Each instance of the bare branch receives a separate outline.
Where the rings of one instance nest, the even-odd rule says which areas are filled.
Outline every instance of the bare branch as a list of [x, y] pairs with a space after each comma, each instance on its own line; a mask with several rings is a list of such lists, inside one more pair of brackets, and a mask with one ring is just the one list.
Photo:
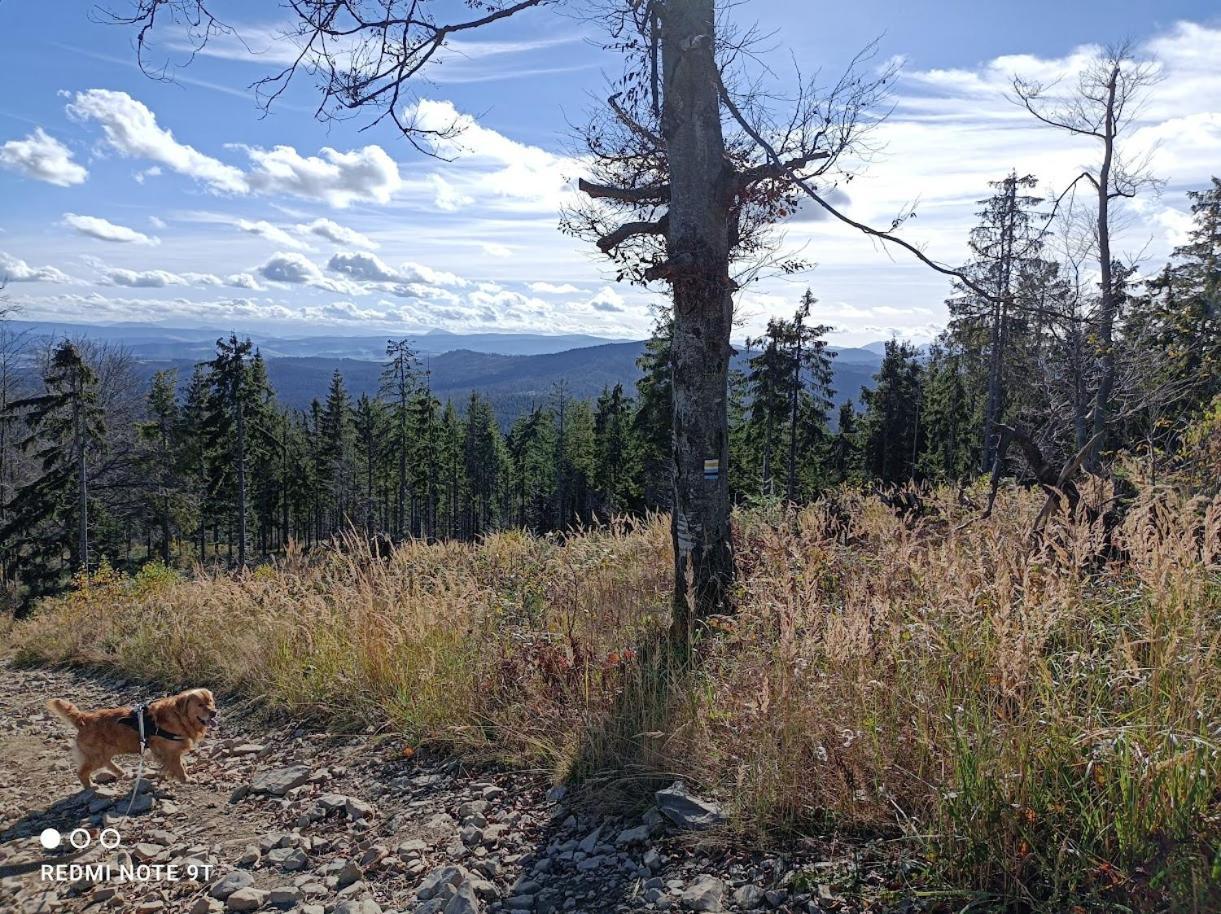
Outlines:
[[832, 152], [825, 150], [815, 150], [784, 162], [769, 162], [747, 169], [738, 175], [738, 184], [743, 187], [759, 181], [787, 179], [800, 171], [813, 162], [831, 158]]
[[665, 183], [628, 188], [594, 183], [581, 178], [578, 181], [578, 189], [594, 199], [611, 199], [626, 203], [662, 203], [669, 199], [670, 190], [669, 185]]
[[791, 182], [831, 215], [865, 234], [885, 242], [895, 244], [910, 252], [926, 265], [938, 272], [955, 278], [980, 295], [990, 300], [995, 297], [961, 271], [934, 261], [916, 246], [890, 232], [877, 229], [855, 220], [842, 213], [822, 197], [805, 179], [789, 170], [774, 148], [745, 118], [721, 82], [720, 91], [723, 102], [739, 125], [767, 155], [773, 165], [784, 173]]
[[604, 253], [611, 251], [630, 238], [642, 235], [665, 235], [668, 221], [667, 216], [663, 217], [655, 221], [636, 221], [623, 224], [597, 241], [598, 248]]

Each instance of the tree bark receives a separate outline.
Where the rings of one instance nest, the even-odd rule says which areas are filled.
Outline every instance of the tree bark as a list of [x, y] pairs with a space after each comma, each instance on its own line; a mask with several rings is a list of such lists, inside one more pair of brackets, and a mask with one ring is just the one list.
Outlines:
[[992, 323], [990, 339], [988, 393], [986, 404], [983, 433], [981, 470], [986, 473], [992, 472], [994, 462], [998, 459], [996, 429], [1000, 421], [1004, 403], [1004, 362], [1006, 353], [1007, 327], [1012, 289], [1012, 259], [1016, 226], [1016, 173], [1005, 184], [1005, 207], [1002, 225], [999, 293], [992, 303]]
[[662, 129], [670, 171], [671, 197], [666, 230], [666, 273], [672, 285], [674, 312], [672, 353], [673, 417], [673, 492], [672, 529], [675, 557], [675, 585], [672, 635], [677, 645], [688, 647], [698, 619], [725, 610], [733, 574], [727, 477], [728, 440], [727, 385], [732, 309], [729, 263], [730, 211], [733, 178], [725, 156], [715, 55], [715, 10], [713, 0], [670, 0], [662, 7], [660, 40], [664, 86]]
[[801, 377], [803, 350], [802, 345], [803, 317], [799, 312], [795, 321], [796, 337], [792, 384], [790, 395], [789, 442], [786, 493], [786, 499], [790, 505], [796, 503], [796, 471], [797, 427], [801, 388]]
[[1096, 472], [1100, 466], [1100, 455], [1106, 444], [1106, 433], [1110, 409], [1110, 400], [1115, 378], [1115, 357], [1113, 345], [1113, 326], [1116, 314], [1113, 268], [1111, 257], [1109, 217], [1109, 202], [1116, 130], [1115, 103], [1120, 65], [1117, 61], [1111, 71], [1107, 86], [1107, 96], [1103, 134], [1104, 154], [1097, 181], [1098, 208], [1097, 225], [1101, 287], [1099, 319], [1100, 375], [1093, 414], [1093, 428], [1094, 442], [1086, 459], [1086, 468]]
[[[236, 411], [237, 463], [236, 470], [238, 490], [237, 521], [237, 538], [238, 566], [243, 569], [246, 565], [246, 538], [247, 534], [246, 513], [247, 502], [246, 483], [245, 434], [244, 414], [241, 389], [239, 385], [236, 398]], [[244, 366], [239, 364], [239, 370], [244, 371]]]

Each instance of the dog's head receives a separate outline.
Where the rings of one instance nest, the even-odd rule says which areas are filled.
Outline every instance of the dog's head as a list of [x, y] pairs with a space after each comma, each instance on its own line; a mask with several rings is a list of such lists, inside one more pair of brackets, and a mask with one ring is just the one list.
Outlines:
[[190, 723], [191, 727], [203, 731], [217, 724], [218, 713], [214, 697], [210, 690], [205, 688], [197, 688], [181, 693], [177, 698], [177, 712]]

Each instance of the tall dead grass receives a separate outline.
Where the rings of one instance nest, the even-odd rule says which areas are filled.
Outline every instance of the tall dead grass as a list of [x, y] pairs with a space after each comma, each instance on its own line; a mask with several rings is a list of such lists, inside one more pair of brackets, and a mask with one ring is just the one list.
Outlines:
[[498, 533], [477, 545], [408, 543], [383, 562], [354, 548], [286, 559], [235, 578], [210, 572], [187, 578], [155, 567], [130, 580], [103, 572], [43, 607], [8, 635], [21, 660], [105, 665], [170, 685], [204, 682], [329, 725], [393, 725], [410, 739], [549, 765], [561, 776], [681, 774], [731, 798], [740, 828], [890, 835], [929, 863], [926, 877], [1031, 909], [1063, 911], [1071, 903], [1203, 911], [1218, 903], [1221, 863], [1221, 504], [1149, 488], [1112, 533], [1083, 518], [1055, 517], [1037, 544], [1028, 535], [1042, 497], [1015, 490], [1002, 495], [990, 519], [971, 522], [951, 491], [930, 495], [926, 519], [900, 518], [875, 499], [847, 493], [793, 515], [752, 514], [738, 518], [739, 612], [712, 622], [696, 669], [676, 674], [659, 642], [666, 623], [670, 569], [668, 524], [661, 518], [561, 539]]

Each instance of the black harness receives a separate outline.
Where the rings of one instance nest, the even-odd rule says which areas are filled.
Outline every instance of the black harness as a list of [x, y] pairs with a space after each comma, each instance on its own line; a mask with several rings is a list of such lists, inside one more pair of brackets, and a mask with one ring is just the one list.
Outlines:
[[143, 750], [151, 738], [156, 737], [171, 741], [185, 741], [184, 737], [161, 728], [157, 724], [151, 714], [147, 704], [143, 704], [134, 709], [127, 715], [119, 720], [120, 723], [130, 727], [142, 736], [141, 750]]

